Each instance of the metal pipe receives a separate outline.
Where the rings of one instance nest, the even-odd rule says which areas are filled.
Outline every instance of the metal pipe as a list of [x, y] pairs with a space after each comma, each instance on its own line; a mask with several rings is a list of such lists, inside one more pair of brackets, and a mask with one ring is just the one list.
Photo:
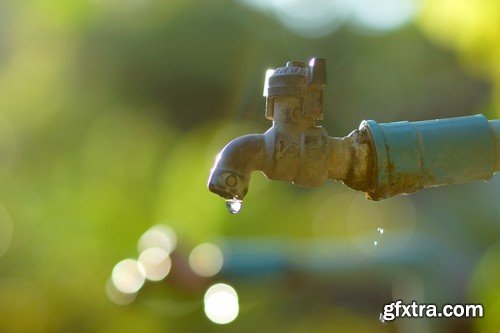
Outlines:
[[383, 124], [379, 124], [371, 120], [362, 123], [360, 127], [367, 127], [372, 135], [376, 169], [373, 187], [368, 189], [367, 193], [371, 199], [376, 200], [387, 198], [401, 193], [411, 193], [426, 187], [460, 183], [490, 179], [498, 166], [498, 155], [495, 151], [499, 145], [494, 134], [496, 129], [500, 128], [497, 120], [495, 126], [482, 115], [425, 121], [411, 122], [407, 121]]

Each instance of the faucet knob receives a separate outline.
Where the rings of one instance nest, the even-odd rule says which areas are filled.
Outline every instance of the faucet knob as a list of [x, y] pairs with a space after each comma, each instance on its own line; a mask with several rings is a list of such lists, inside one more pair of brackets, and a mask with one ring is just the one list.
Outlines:
[[264, 95], [266, 98], [266, 118], [273, 120], [274, 116], [274, 99], [278, 97], [298, 97], [302, 99], [302, 116], [319, 120], [323, 119], [323, 92], [326, 85], [326, 68], [325, 59], [321, 58], [312, 58], [307, 67], [303, 62], [293, 61], [288, 61], [285, 67], [281, 67], [267, 72], [264, 91]]

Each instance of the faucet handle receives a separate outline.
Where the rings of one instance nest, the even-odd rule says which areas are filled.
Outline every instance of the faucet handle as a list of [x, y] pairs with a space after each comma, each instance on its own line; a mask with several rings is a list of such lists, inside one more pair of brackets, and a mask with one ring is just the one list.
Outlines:
[[266, 71], [266, 78], [264, 88], [264, 95], [266, 98], [266, 118], [273, 120], [274, 116], [274, 98], [279, 97], [300, 97], [302, 100], [302, 114], [304, 117], [317, 119], [319, 120], [323, 119], [323, 92], [326, 85], [326, 68], [325, 59], [321, 58], [312, 58], [307, 68], [303, 62], [293, 61], [287, 62], [285, 67], [281, 67], [273, 70]]
[[324, 58], [312, 58], [309, 63], [310, 73], [309, 79], [310, 77], [309, 85], [319, 85], [326, 86], [327, 82], [326, 69], [326, 62]]
[[309, 81], [304, 97], [302, 108], [302, 112], [305, 117], [321, 120], [323, 119], [324, 105], [324, 91], [327, 82], [326, 73], [326, 62], [324, 58], [312, 58], [309, 63]]

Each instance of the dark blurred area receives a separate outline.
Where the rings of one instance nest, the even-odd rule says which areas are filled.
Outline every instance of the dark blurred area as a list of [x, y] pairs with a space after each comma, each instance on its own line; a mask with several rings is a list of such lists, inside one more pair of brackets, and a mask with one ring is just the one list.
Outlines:
[[[228, 141], [243, 134], [265, 131], [271, 124], [264, 117], [265, 100], [262, 95], [265, 70], [292, 60], [305, 61], [314, 56], [326, 58], [328, 80], [324, 126], [332, 136], [345, 136], [367, 118], [382, 122], [441, 118], [482, 113], [492, 120], [500, 115], [500, 4], [491, 1], [399, 0], [364, 1], [244, 0], [199, 1], [115, 0], [34, 0], [0, 2], [0, 332], [280, 332], [497, 332], [500, 325], [500, 216], [498, 175], [488, 182], [431, 189], [374, 203], [337, 182], [317, 188], [298, 188], [286, 183], [272, 182], [255, 173], [241, 214], [228, 215], [222, 200], [206, 190], [206, 180], [216, 154]], [[482, 303], [486, 309], [484, 319], [401, 319], [383, 323], [378, 320], [384, 304], [399, 299], [424, 303]]]

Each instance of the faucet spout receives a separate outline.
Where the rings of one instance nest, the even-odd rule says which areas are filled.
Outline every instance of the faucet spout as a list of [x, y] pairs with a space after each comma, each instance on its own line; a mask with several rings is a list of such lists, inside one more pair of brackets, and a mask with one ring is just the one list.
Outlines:
[[211, 171], [208, 183], [208, 187], [210, 191], [226, 199], [242, 200], [247, 193], [251, 174], [255, 170], [265, 171], [265, 148], [264, 135], [260, 134], [251, 134], [239, 137], [227, 144], [217, 156], [215, 164]]

